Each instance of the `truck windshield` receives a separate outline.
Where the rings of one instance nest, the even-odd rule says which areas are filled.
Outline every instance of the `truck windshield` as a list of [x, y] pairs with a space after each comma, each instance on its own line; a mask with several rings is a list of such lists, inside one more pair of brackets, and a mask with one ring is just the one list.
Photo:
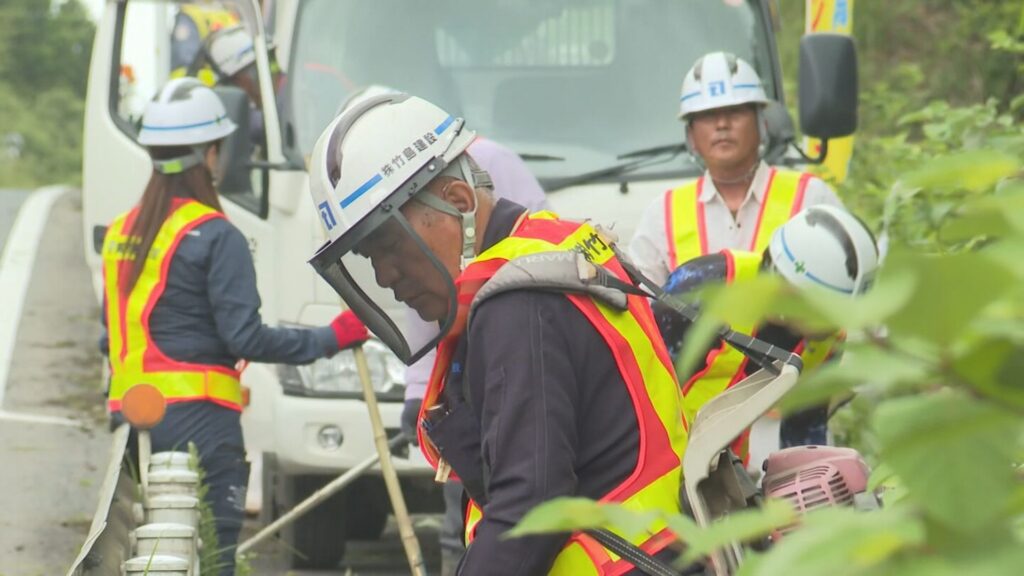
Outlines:
[[[290, 52], [285, 114], [297, 151], [308, 156], [320, 132], [351, 94], [369, 85], [385, 86], [426, 98], [455, 115], [466, 117], [468, 127], [519, 152], [542, 181], [553, 182], [617, 165], [621, 154], [682, 143], [684, 128], [677, 119], [680, 87], [685, 72], [700, 55], [717, 50], [732, 52], [751, 63], [763, 78], [768, 93], [778, 98], [769, 28], [760, 1], [732, 0], [438, 0], [429, 2], [400, 0], [306, 0], [301, 4]], [[630, 173], [633, 179], [694, 170], [682, 156], [666, 154], [665, 163], [653, 163]]]

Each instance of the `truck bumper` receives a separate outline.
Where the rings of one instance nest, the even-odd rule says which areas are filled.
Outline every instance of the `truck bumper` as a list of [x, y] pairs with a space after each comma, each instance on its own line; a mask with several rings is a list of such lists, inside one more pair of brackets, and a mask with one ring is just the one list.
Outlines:
[[[273, 420], [275, 451], [280, 470], [288, 474], [310, 474], [327, 473], [336, 474], [353, 467], [376, 453], [370, 420], [365, 403], [361, 400], [312, 398], [281, 395], [275, 399]], [[418, 449], [411, 447], [408, 458], [393, 457], [392, 462], [400, 475], [433, 475], [432, 471]], [[401, 403], [378, 403], [388, 438], [392, 437], [400, 431]], [[319, 437], [327, 427], [335, 427], [341, 431], [341, 443], [335, 448], [324, 444]]]

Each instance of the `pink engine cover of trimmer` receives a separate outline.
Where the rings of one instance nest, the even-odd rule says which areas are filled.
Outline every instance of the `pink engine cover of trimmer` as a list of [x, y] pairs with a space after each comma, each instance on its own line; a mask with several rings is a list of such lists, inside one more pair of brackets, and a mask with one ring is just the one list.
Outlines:
[[785, 449], [770, 455], [765, 463], [765, 476], [762, 484], [765, 497], [789, 500], [800, 513], [819, 507], [849, 505], [853, 504], [853, 495], [866, 490], [869, 473], [868, 467], [858, 452], [850, 448], [823, 446], [802, 446]]

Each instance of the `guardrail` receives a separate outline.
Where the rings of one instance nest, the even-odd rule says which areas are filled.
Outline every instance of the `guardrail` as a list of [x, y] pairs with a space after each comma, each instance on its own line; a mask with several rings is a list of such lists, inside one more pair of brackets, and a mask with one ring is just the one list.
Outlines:
[[121, 574], [124, 562], [132, 557], [131, 534], [137, 527], [134, 507], [140, 503], [138, 484], [124, 458], [128, 448], [130, 425], [122, 424], [113, 435], [109, 462], [103, 478], [99, 501], [87, 538], [80, 552], [68, 572], [68, 576], [104, 576]]

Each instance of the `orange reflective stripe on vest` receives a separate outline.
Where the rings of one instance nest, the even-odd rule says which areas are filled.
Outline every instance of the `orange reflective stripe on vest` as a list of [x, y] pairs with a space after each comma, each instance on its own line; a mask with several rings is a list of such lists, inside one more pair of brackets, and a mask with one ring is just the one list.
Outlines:
[[[607, 343], [629, 393], [640, 430], [640, 452], [634, 473], [600, 499], [635, 510], [659, 510], [672, 515], [679, 513], [680, 465], [686, 441], [685, 425], [680, 417], [680, 394], [668, 353], [660, 337], [650, 308], [645, 299], [635, 296], [627, 297], [627, 310], [616, 309], [585, 295], [565, 294], [568, 299], [581, 311]], [[499, 242], [476, 258], [458, 279], [460, 309], [469, 306], [477, 290], [503, 265], [511, 260], [535, 253], [575, 249], [621, 278], [627, 278], [608, 244], [590, 224], [561, 221], [547, 211], [523, 218], [509, 237]], [[627, 572], [632, 566], [585, 537], [576, 534], [557, 557], [550, 574], [589, 574], [612, 575]], [[449, 334], [441, 346], [423, 406], [432, 406], [443, 389], [456, 337]], [[632, 542], [653, 554], [662, 549], [673, 539], [662, 522], [652, 525], [651, 533], [634, 538]], [[476, 526], [483, 516], [479, 508], [471, 505], [466, 518], [466, 541], [472, 540]], [[420, 443], [429, 461], [436, 466], [437, 451], [427, 440]], [[459, 335], [465, 327], [460, 326], [454, 333]], [[459, 313], [460, 320], [465, 322], [465, 314]]]
[[[705, 179], [702, 175], [696, 180], [668, 192], [665, 196], [665, 227], [668, 243], [668, 259], [671, 272], [685, 262], [708, 253], [707, 225], [705, 219], [705, 206], [699, 199], [702, 193]], [[802, 209], [807, 185], [812, 175], [799, 172], [769, 168], [769, 175], [755, 231], [750, 246], [737, 248], [760, 253], [766, 248], [774, 230]]]
[[111, 382], [108, 403], [111, 410], [118, 411], [125, 392], [134, 385], [144, 383], [155, 385], [169, 402], [192, 400], [208, 400], [237, 410], [241, 410], [241, 390], [238, 372], [224, 367], [175, 361], [163, 354], [152, 339], [149, 324], [151, 313], [165, 288], [171, 261], [179, 243], [188, 232], [203, 222], [223, 216], [214, 209], [194, 201], [180, 201], [175, 203], [170, 214], [159, 229], [137, 281], [130, 294], [124, 295], [121, 287], [129, 263], [133, 257], [129, 247], [138, 240], [127, 234], [137, 214], [137, 209], [118, 217], [107, 231], [102, 251], [109, 340], [109, 357], [111, 369]]

